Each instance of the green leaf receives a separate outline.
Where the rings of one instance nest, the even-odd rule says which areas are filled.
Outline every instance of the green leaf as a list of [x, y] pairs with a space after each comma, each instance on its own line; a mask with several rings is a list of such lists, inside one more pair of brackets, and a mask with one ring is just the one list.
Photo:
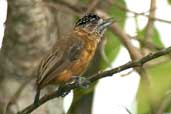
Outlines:
[[[171, 72], [170, 67], [171, 69], [171, 63], [170, 62], [164, 63], [163, 63], [147, 69], [147, 73], [148, 73], [150, 77], [149, 76], [150, 82], [150, 89], [149, 91], [144, 87], [147, 86], [142, 83], [140, 83], [138, 95], [138, 114], [147, 114], [151, 113], [151, 106], [157, 111], [159, 106], [161, 105], [161, 103], [166, 95], [170, 90], [171, 84]], [[154, 61], [158, 61], [164, 58], [159, 58], [156, 60]], [[148, 95], [149, 94], [151, 95]]]
[[169, 5], [171, 5], [171, 0], [167, 0]]
[[[164, 47], [164, 44], [162, 43], [160, 35], [157, 29], [154, 27], [153, 30], [152, 43], [156, 46], [162, 48]], [[144, 29], [140, 31], [138, 31], [138, 36], [137, 34], [138, 38], [139, 38], [143, 40], [145, 32], [145, 29]]]
[[164, 47], [163, 43], [162, 43], [160, 35], [157, 29], [155, 28], [153, 28], [154, 33], [153, 34], [153, 39], [152, 37], [153, 42], [156, 46], [163, 47]]
[[117, 38], [112, 32], [108, 31], [107, 31], [105, 35], [106, 40], [106, 44], [104, 48], [104, 52], [107, 60], [106, 62], [105, 58], [102, 57], [101, 62], [100, 60], [100, 65], [101, 69], [105, 69], [107, 66], [108, 68], [110, 63], [111, 65], [113, 61], [116, 57], [120, 50], [120, 45], [121, 45], [118, 39]]
[[[138, 114], [148, 114], [152, 113], [157, 110], [156, 107], [159, 107], [163, 98], [165, 95], [168, 87], [171, 86], [169, 82], [171, 81], [171, 77], [168, 75], [171, 74], [171, 70], [169, 70], [171, 67], [171, 63], [162, 63], [164, 64], [160, 64], [153, 67], [147, 68], [147, 73], [149, 77], [150, 83], [150, 87], [147, 83], [147, 81], [144, 81], [142, 78], [139, 87], [137, 98], [137, 106]], [[164, 46], [160, 38], [161, 38], [159, 33], [157, 29], [154, 26], [153, 30], [152, 43], [156, 46], [161, 48], [165, 47]], [[145, 29], [144, 29], [138, 32], [138, 38], [140, 38], [143, 40], [145, 32]], [[152, 61], [159, 61], [166, 58], [161, 57], [159, 58]]]
[[[104, 58], [101, 59], [100, 64], [101, 69], [106, 69], [104, 68], [109, 67], [109, 63], [112, 63], [118, 54], [119, 53], [121, 44], [120, 43], [118, 39], [111, 31], [107, 31], [105, 35], [106, 40], [106, 44], [104, 48], [104, 55], [106, 55], [107, 60], [106, 62]], [[107, 12], [110, 16], [111, 17], [113, 17], [119, 25], [123, 28], [125, 23], [126, 17], [126, 12], [125, 12], [121, 10], [117, 7], [114, 5], [112, 5]], [[126, 5], [124, 0], [120, 0], [116, 2], [118, 3], [116, 4], [122, 5], [122, 7], [126, 7]]]
[[[122, 27], [124, 27], [125, 22], [126, 18], [126, 13], [127, 12], [123, 11], [114, 5], [113, 4], [111, 8], [109, 8], [108, 13], [110, 16], [114, 18], [114, 21], [115, 19], [117, 23]], [[117, 3], [117, 4], [121, 5], [121, 6], [126, 8], [126, 4], [124, 0], [118, 0]]]
[[[170, 71], [171, 65], [171, 63], [169, 62], [165, 62], [167, 63], [163, 63], [155, 66], [155, 67], [148, 69], [148, 73], [150, 74], [153, 85], [154, 86], [153, 89], [154, 90], [156, 94], [155, 96], [157, 99], [162, 97], [165, 93], [166, 94], [167, 91], [166, 90], [171, 88], [167, 88], [171, 86], [171, 77], [170, 73], [171, 75], [171, 69]], [[166, 59], [164, 57], [162, 58], [160, 58], [155, 61], [159, 60], [158, 61], [162, 59]]]

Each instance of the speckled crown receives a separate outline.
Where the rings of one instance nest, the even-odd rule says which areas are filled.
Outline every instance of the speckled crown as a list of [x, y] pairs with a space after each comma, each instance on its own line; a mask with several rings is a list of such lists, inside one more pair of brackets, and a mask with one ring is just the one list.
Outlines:
[[88, 24], [92, 22], [95, 22], [99, 20], [101, 18], [95, 14], [91, 13], [90, 13], [86, 15], [81, 18], [76, 22], [75, 26], [78, 26]]

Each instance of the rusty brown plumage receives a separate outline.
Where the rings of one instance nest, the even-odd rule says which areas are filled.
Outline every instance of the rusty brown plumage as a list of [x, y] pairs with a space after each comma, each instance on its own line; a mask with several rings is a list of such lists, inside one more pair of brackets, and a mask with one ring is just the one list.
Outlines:
[[37, 85], [37, 92], [35, 100], [36, 103], [39, 99], [40, 90], [46, 86], [46, 85], [53, 84], [57, 84], [59, 85], [64, 84], [72, 80], [73, 76], [81, 76], [81, 75], [85, 70], [93, 57], [96, 50], [98, 44], [104, 32], [105, 28], [111, 24], [112, 23], [111, 19], [108, 19], [104, 20], [94, 14], [89, 14], [82, 17], [84, 18], [79, 19], [75, 25], [74, 29], [64, 38], [56, 43], [52, 49], [42, 60], [40, 64], [38, 72]]

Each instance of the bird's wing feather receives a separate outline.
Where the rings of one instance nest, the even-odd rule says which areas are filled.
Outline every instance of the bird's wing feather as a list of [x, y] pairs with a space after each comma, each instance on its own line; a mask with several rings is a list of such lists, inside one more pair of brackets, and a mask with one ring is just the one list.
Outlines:
[[[83, 48], [84, 45], [83, 42], [77, 39], [78, 40], [73, 40], [76, 38], [72, 38], [67, 44], [66, 46], [62, 46], [61, 43], [62, 45], [61, 41], [57, 48], [53, 50], [53, 52], [44, 58], [41, 64], [41, 67], [39, 72], [39, 76], [38, 83], [42, 83], [43, 85], [48, 82], [53, 80], [56, 76], [56, 75], [65, 69], [70, 66], [71, 62], [77, 59], [80, 53]], [[60, 51], [63, 50], [65, 51]], [[62, 48], [64, 49], [61, 49]]]

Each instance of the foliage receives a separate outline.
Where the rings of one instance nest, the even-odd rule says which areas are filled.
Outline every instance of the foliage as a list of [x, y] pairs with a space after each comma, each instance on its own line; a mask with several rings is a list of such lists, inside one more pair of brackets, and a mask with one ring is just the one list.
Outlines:
[[[140, 82], [137, 99], [137, 103], [138, 113], [143, 114], [149, 113], [153, 113], [154, 111], [158, 111], [158, 109], [160, 106], [163, 100], [170, 88], [169, 88], [171, 85], [170, 83], [171, 79], [170, 75], [171, 73], [170, 67], [171, 69], [171, 63], [169, 62], [165, 62], [158, 65], [154, 65], [153, 67], [150, 67], [146, 69], [149, 76], [150, 85], [148, 86], [149, 90], [146, 89], [147, 85], [144, 85], [144, 82], [141, 80]], [[158, 47], [163, 48], [164, 48], [164, 46], [161, 40], [161, 37], [158, 31], [155, 27], [153, 27], [153, 31], [152, 44]], [[139, 32], [138, 37], [142, 39], [144, 34], [145, 34], [145, 29], [144, 29], [140, 31]], [[167, 58], [163, 57], [162, 57], [157, 59], [152, 61], [152, 62], [157, 61], [161, 61]]]

